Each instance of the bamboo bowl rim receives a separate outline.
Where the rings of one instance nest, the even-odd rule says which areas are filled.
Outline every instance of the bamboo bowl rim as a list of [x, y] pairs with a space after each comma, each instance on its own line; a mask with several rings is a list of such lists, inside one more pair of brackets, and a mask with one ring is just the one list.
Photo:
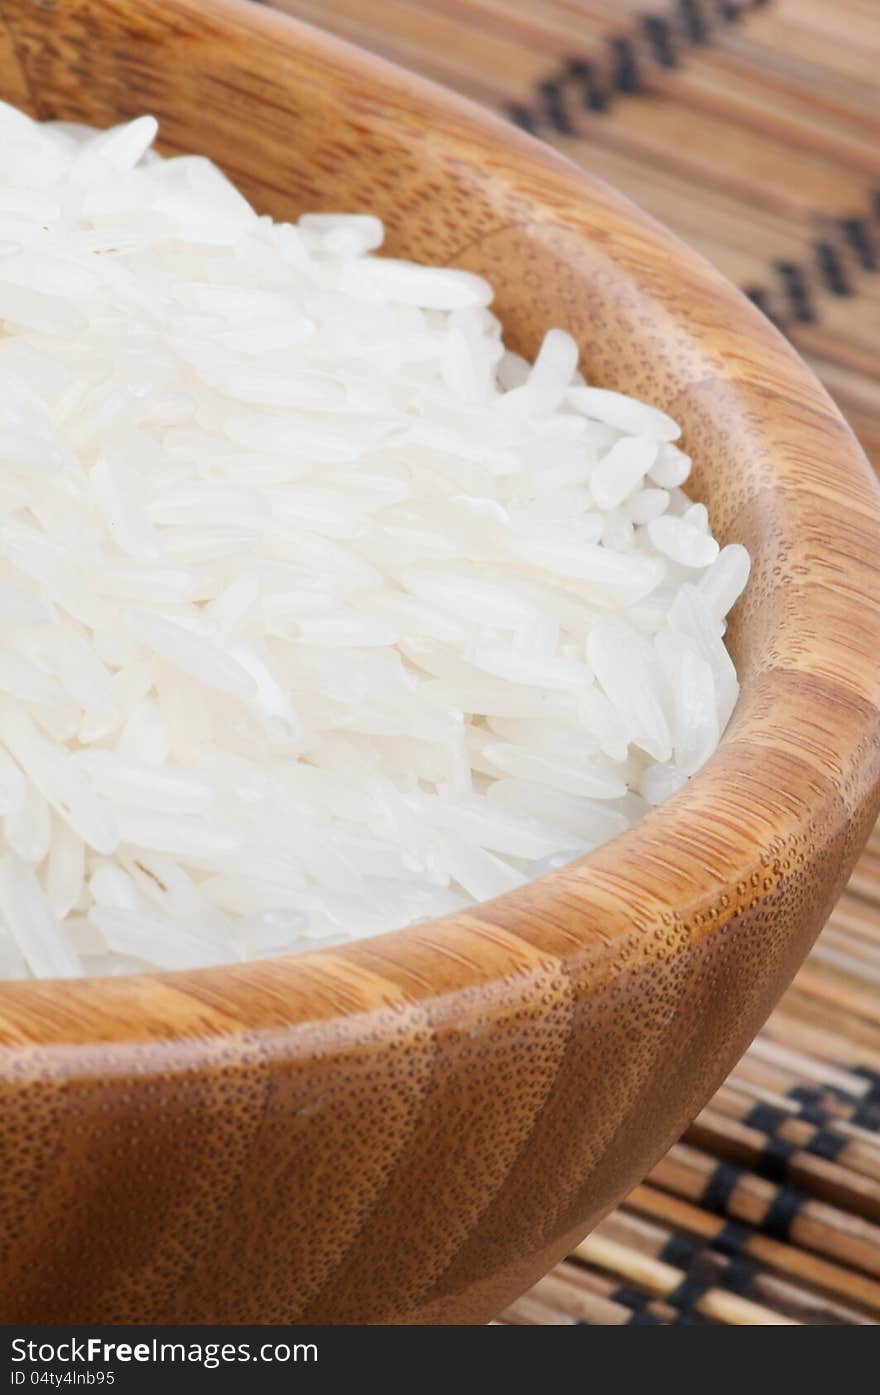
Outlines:
[[[681, 791], [630, 829], [560, 871], [466, 911], [349, 944], [245, 964], [117, 977], [0, 982], [0, 1046], [62, 1048], [63, 1070], [90, 1074], [107, 1069], [108, 1045], [120, 1071], [149, 1039], [151, 1069], [191, 1068], [230, 1038], [258, 1036], [263, 1050], [304, 1057], [316, 1051], [346, 1052], [371, 1040], [373, 1015], [430, 1000], [434, 1021], [462, 1024], [479, 988], [482, 1024], [504, 1011], [499, 985], [515, 976], [535, 981], [534, 1014], [546, 972], [588, 967], [588, 982], [597, 985], [640, 958], [634, 942], [653, 936], [655, 971], [677, 950], [722, 931], [733, 913], [766, 896], [790, 871], [789, 854], [815, 835], [810, 799], [835, 802], [844, 815], [864, 797], [866, 753], [880, 740], [880, 574], [870, 559], [880, 533], [880, 490], [855, 440], [820, 385], [772, 326], [708, 264], [622, 197], [536, 141], [470, 103], [279, 14], [236, 0], [213, 0], [209, 13], [194, 0], [150, 0], [150, 20], [179, 17], [232, 41], [270, 44], [322, 73], [330, 67], [371, 91], [373, 120], [382, 125], [381, 107], [418, 116], [431, 131], [431, 150], [440, 161], [491, 161], [505, 197], [525, 207], [535, 239], [564, 236], [566, 247], [601, 239], [610, 285], [642, 311], [646, 306], [682, 348], [681, 367], [657, 401], [698, 435], [720, 417], [735, 430], [754, 469], [749, 494], [730, 508], [721, 531], [731, 539], [747, 514], [770, 560], [793, 556], [797, 563], [755, 619], [763, 631], [744, 669], [739, 703], [715, 755]], [[815, 752], [809, 713], [827, 702], [842, 712], [832, 751]], [[753, 517], [770, 499], [775, 521], [763, 534]], [[738, 645], [750, 634], [747, 616], [732, 627]], [[734, 828], [737, 808], [747, 827]]]

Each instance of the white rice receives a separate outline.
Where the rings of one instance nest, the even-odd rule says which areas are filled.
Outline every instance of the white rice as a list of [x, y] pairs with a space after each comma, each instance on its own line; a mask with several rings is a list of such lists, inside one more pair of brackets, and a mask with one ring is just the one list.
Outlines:
[[623, 830], [697, 772], [715, 748], [738, 696], [736, 673], [723, 642], [726, 616], [749, 577], [746, 549], [714, 541], [705, 509], [681, 492], [691, 468], [674, 421], [654, 407], [582, 381], [573, 339], [551, 329], [533, 366], [504, 348], [488, 282], [472, 273], [375, 257], [384, 229], [372, 215], [308, 214], [293, 226], [259, 216], [214, 166], [199, 157], [157, 159], [151, 116], [105, 132], [38, 123], [0, 107], [0, 783], [0, 977], [68, 975], [210, 965], [330, 944], [450, 912], [557, 868]]

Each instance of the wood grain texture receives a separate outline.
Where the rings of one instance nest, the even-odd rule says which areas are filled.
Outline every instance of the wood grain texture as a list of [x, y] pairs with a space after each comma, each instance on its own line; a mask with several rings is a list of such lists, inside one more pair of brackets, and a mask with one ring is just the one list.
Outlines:
[[151, 109], [160, 117], [167, 149], [199, 150], [220, 162], [264, 211], [288, 218], [307, 208], [375, 210], [387, 221], [390, 251], [470, 268], [491, 277], [512, 346], [533, 354], [547, 325], [560, 324], [577, 336], [590, 379], [651, 399], [682, 420], [697, 484], [724, 539], [744, 541], [756, 559], [753, 579], [730, 630], [744, 691], [719, 753], [687, 788], [628, 834], [541, 882], [452, 918], [332, 951], [220, 970], [79, 982], [0, 985], [0, 1311], [5, 1322], [481, 1322], [497, 1313], [563, 1255], [650, 1168], [709, 1099], [786, 987], [834, 902], [877, 814], [880, 776], [880, 504], [877, 487], [849, 431], [818, 384], [764, 319], [706, 264], [619, 197], [551, 152], [457, 99], [273, 13], [222, 0], [0, 0], [0, 90], [39, 115], [104, 123]]

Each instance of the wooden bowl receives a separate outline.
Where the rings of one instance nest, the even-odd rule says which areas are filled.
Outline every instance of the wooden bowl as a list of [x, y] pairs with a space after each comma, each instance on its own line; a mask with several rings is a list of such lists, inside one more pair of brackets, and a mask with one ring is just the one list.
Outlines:
[[0, 69], [3, 96], [43, 116], [104, 124], [148, 110], [160, 116], [166, 148], [208, 153], [276, 218], [318, 208], [378, 211], [388, 223], [391, 251], [480, 271], [493, 280], [511, 344], [533, 354], [546, 327], [561, 324], [578, 338], [590, 379], [653, 400], [680, 420], [719, 534], [751, 548], [755, 574], [730, 630], [743, 694], [719, 753], [681, 793], [629, 833], [548, 879], [449, 919], [327, 952], [202, 972], [0, 986], [0, 1205], [6, 1251], [0, 1271], [0, 1311], [5, 1322], [484, 1322], [540, 1276], [648, 1171], [722, 1081], [790, 980], [835, 900], [878, 810], [880, 655], [879, 491], [850, 433], [819, 386], [771, 326], [702, 261], [619, 197], [540, 145], [454, 97], [282, 17], [228, 0], [1, 0]]

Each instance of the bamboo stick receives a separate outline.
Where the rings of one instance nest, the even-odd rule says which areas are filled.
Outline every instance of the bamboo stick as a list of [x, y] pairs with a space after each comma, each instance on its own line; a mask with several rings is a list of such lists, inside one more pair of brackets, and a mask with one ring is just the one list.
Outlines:
[[[680, 1269], [630, 1248], [594, 1232], [572, 1252], [577, 1258], [606, 1269], [660, 1297], [668, 1297], [679, 1288], [685, 1277]], [[799, 1325], [796, 1321], [757, 1303], [721, 1289], [710, 1288], [697, 1301], [695, 1308], [702, 1316], [730, 1325]]]
[[[790, 1318], [824, 1324], [875, 1325], [875, 1319], [861, 1311], [789, 1278], [784, 1278], [759, 1268], [754, 1262], [731, 1257], [712, 1249], [711, 1244], [702, 1247], [695, 1240], [693, 1254], [688, 1263], [688, 1273], [694, 1283], [703, 1282], [708, 1286], [714, 1278], [720, 1288], [736, 1283], [736, 1292], [765, 1306], [775, 1307]], [[594, 1233], [656, 1259], [664, 1259], [666, 1250], [677, 1244], [677, 1237], [669, 1227], [651, 1222], [626, 1209], [619, 1209], [599, 1225]]]
[[[868, 1177], [880, 1177], [880, 1136], [823, 1111], [810, 1110], [809, 1118], [803, 1118], [800, 1104], [785, 1096], [776, 1095], [768, 1091], [753, 1092], [742, 1089], [736, 1077], [732, 1075], [713, 1098], [711, 1107], [729, 1117], [752, 1124], [756, 1104], [763, 1104], [775, 1112], [779, 1121], [773, 1131], [773, 1136], [800, 1147], [812, 1147], [820, 1134], [827, 1133], [839, 1140], [840, 1148], [837, 1160]], [[766, 1130], [759, 1129], [761, 1136], [766, 1137]]]
[[[880, 1184], [874, 1178], [835, 1162], [811, 1154], [793, 1144], [793, 1150], [784, 1165], [785, 1180], [792, 1185], [809, 1191], [811, 1195], [880, 1224]], [[683, 1136], [687, 1142], [718, 1157], [729, 1158], [744, 1167], [760, 1170], [768, 1145], [767, 1135], [733, 1118], [727, 1117], [716, 1108], [710, 1106], [700, 1114]], [[777, 1134], [776, 1141], [785, 1144], [789, 1141]]]
[[[871, 1276], [880, 1276], [880, 1227], [829, 1204], [803, 1195], [789, 1221], [788, 1234], [796, 1243], [819, 1254], [858, 1269]], [[652, 1184], [690, 1201], [701, 1201], [718, 1163], [717, 1158], [684, 1144], [676, 1144], [649, 1175]], [[727, 1215], [758, 1227], [765, 1222], [775, 1202], [779, 1202], [781, 1187], [749, 1172], [742, 1171], [726, 1203]]]
[[[838, 1295], [880, 1316], [880, 1283], [843, 1265], [789, 1243], [774, 1239], [757, 1231], [745, 1231], [741, 1252], [776, 1272], [795, 1277], [822, 1291]], [[644, 1184], [632, 1190], [626, 1201], [626, 1207], [640, 1214], [660, 1219], [677, 1230], [715, 1241], [725, 1229], [726, 1220], [681, 1197], [661, 1190], [651, 1184]]]

